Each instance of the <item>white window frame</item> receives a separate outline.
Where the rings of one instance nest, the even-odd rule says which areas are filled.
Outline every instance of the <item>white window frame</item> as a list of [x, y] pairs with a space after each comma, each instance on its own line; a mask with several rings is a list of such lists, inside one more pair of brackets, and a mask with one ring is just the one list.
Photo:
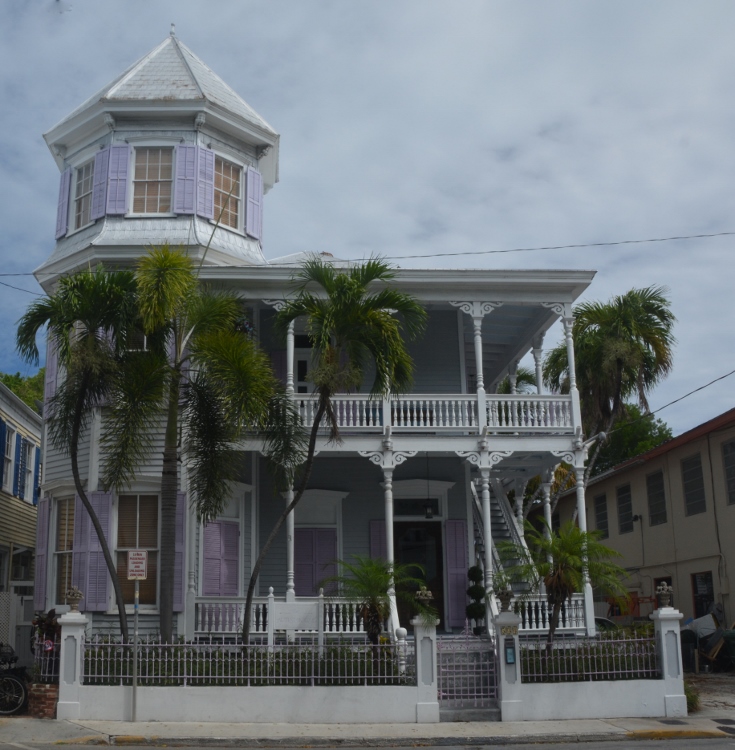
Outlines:
[[34, 495], [34, 481], [33, 483], [35, 468], [35, 452], [36, 446], [30, 441], [26, 440], [25, 451], [26, 449], [26, 475], [23, 480], [25, 489], [24, 497], [26, 502], [32, 504]]
[[[66, 605], [63, 595], [58, 597], [59, 579], [59, 559], [63, 556], [69, 556], [69, 585], [72, 586], [72, 562], [74, 543], [74, 527], [76, 515], [76, 500], [74, 496], [68, 496], [55, 499], [54, 504], [54, 514], [52, 522], [49, 526], [49, 531], [53, 530], [53, 538], [48, 546], [52, 551], [53, 556], [52, 579], [52, 586], [51, 590], [47, 587], [47, 594], [52, 593], [54, 605]], [[71, 503], [72, 510], [71, 525], [67, 529], [71, 542], [70, 549], [59, 551], [58, 548], [60, 511], [60, 503]]]
[[[92, 207], [92, 198], [94, 183], [94, 158], [86, 160], [74, 169], [74, 178], [72, 182], [72, 194], [70, 202], [70, 210], [71, 214], [69, 222], [70, 231], [67, 233], [72, 233], [81, 230], [95, 222], [91, 217]], [[87, 205], [86, 209], [88, 221], [77, 224], [78, 211], [77, 211], [79, 203], [87, 198]], [[89, 168], [89, 190], [80, 194], [79, 190], [80, 184], [80, 176], [86, 168]]]
[[214, 219], [212, 223], [216, 223], [218, 217], [221, 209], [217, 205], [217, 194], [223, 195], [222, 201], [227, 197], [227, 192], [217, 187], [217, 166], [218, 160], [239, 170], [239, 190], [237, 195], [233, 192], [229, 200], [237, 200], [237, 212], [236, 210], [237, 223], [235, 227], [220, 220], [219, 227], [242, 234], [244, 230], [244, 185], [246, 178], [247, 170], [247, 166], [216, 151], [214, 152], [215, 164], [214, 203]]
[[2, 489], [11, 494], [13, 489], [15, 441], [17, 435], [17, 431], [8, 424], [6, 427], [5, 443], [3, 455], [4, 464], [3, 485]]
[[[174, 198], [176, 159], [176, 151], [174, 143], [167, 141], [163, 142], [158, 141], [154, 142], [142, 142], [134, 145], [131, 151], [131, 162], [129, 166], [128, 192], [129, 198], [129, 210], [127, 216], [138, 217], [173, 217], [177, 215], [173, 212]], [[169, 207], [169, 211], [145, 212], [135, 212], [135, 188], [136, 182], [166, 182], [162, 180], [136, 180], [136, 169], [138, 153], [148, 149], [166, 149], [171, 151], [171, 176], [170, 183], [171, 189]]]

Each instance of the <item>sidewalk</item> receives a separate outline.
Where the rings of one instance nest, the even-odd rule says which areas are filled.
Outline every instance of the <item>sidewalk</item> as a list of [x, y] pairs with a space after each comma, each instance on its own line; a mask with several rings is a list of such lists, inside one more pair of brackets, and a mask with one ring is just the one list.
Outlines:
[[412, 746], [418, 744], [451, 745], [484, 745], [541, 742], [720, 737], [735, 736], [735, 717], [730, 709], [702, 711], [686, 719], [621, 719], [527, 722], [491, 722], [369, 725], [361, 724], [281, 724], [116, 722], [98, 721], [52, 721], [19, 717], [0, 720], [0, 743], [42, 744], [193, 745], [253, 747], [357, 746]]

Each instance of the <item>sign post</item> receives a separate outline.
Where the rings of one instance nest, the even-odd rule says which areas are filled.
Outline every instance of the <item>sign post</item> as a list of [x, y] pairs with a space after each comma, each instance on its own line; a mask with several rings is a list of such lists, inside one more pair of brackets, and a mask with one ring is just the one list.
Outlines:
[[134, 629], [133, 650], [132, 721], [136, 722], [137, 704], [137, 683], [138, 651], [138, 625], [139, 603], [139, 580], [147, 580], [147, 550], [128, 550], [128, 564], [127, 579], [135, 581], [134, 602]]

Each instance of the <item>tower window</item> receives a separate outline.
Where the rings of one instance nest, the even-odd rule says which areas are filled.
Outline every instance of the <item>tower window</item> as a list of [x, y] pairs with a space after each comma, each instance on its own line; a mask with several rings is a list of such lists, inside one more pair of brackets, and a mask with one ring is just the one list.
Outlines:
[[214, 215], [216, 219], [221, 216], [220, 224], [237, 229], [240, 224], [241, 181], [242, 169], [238, 166], [218, 156], [215, 159], [215, 177], [214, 190], [215, 210]]
[[173, 166], [173, 148], [148, 147], [136, 149], [135, 156], [134, 192], [133, 201], [133, 214], [146, 214], [169, 213], [171, 209]]
[[90, 161], [79, 168], [76, 173], [74, 208], [74, 229], [78, 229], [85, 226], [91, 222], [91, 208], [93, 181], [94, 161]]

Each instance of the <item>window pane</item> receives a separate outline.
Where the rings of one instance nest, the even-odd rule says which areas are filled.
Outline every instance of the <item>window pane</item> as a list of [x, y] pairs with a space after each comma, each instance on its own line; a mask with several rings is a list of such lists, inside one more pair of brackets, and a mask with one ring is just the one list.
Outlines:
[[65, 594], [72, 584], [71, 575], [72, 577], [72, 554], [69, 552], [57, 555], [57, 580], [56, 603], [65, 604], [66, 600]]
[[647, 476], [646, 480], [647, 484], [647, 490], [649, 517], [649, 525], [652, 526], [666, 523], [667, 519], [665, 499], [663, 471], [659, 471]]
[[136, 153], [133, 202], [133, 213], [169, 213], [171, 208], [172, 179], [173, 175], [173, 148], [137, 148]]
[[735, 504], [735, 441], [731, 441], [723, 444], [723, 459], [725, 475], [726, 491], [728, 500], [728, 504]]
[[594, 500], [596, 524], [596, 529], [603, 533], [601, 538], [608, 538], [609, 534], [606, 494], [598, 495]]
[[702, 470], [700, 453], [681, 461], [682, 478], [685, 502], [685, 512], [687, 516], [705, 512], [706, 508], [703, 474]]
[[155, 549], [158, 545], [158, 496], [141, 496], [139, 500], [139, 524], [138, 547], [142, 549], [151, 548]]
[[117, 546], [120, 548], [137, 548], [137, 496], [119, 496], [118, 524], [118, 539]]
[[239, 224], [240, 200], [240, 183], [242, 171], [240, 167], [219, 157], [215, 157], [215, 189], [214, 193], [215, 203], [215, 219], [221, 216], [220, 223], [226, 226], [237, 228]]
[[75, 502], [73, 498], [60, 500], [57, 504], [57, 513], [58, 517], [57, 524], [57, 544], [56, 549], [58, 552], [69, 551], [73, 549], [73, 534], [74, 524]]
[[617, 488], [617, 500], [619, 531], [620, 534], [633, 532], [633, 523], [632, 500], [630, 484]]

